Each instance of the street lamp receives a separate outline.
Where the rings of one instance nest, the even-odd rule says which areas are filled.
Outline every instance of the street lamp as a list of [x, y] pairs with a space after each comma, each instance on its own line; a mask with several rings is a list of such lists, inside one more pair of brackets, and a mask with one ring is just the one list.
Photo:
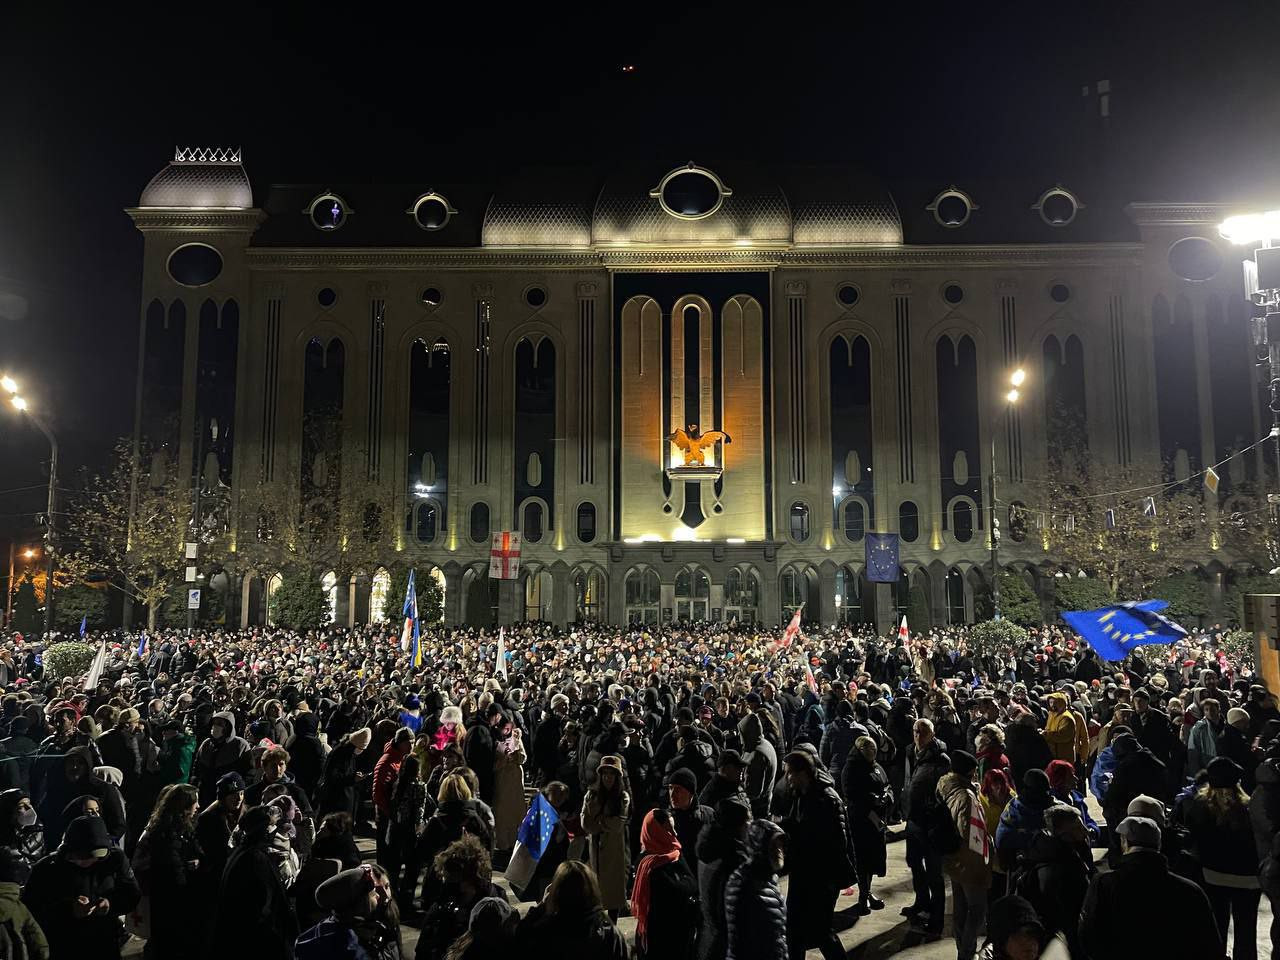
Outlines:
[[[997, 479], [996, 472], [997, 461], [996, 452], [996, 430], [993, 425], [991, 433], [991, 468], [989, 474], [989, 529], [991, 548], [993, 619], [1001, 618], [998, 553], [1000, 534], [998, 524], [996, 500]], [[1019, 367], [1012, 371], [1008, 379], [1010, 388], [1005, 395], [1006, 411], [1018, 402], [1020, 395], [1019, 387], [1026, 381], [1026, 371]]]
[[46, 638], [52, 632], [52, 623], [54, 591], [54, 516], [56, 500], [56, 482], [58, 459], [58, 444], [55, 436], [44, 420], [31, 410], [27, 399], [19, 393], [19, 386], [13, 378], [7, 375], [0, 378], [0, 387], [10, 395], [12, 405], [34, 423], [50, 443], [50, 459], [47, 498], [45, 538], [46, 579], [45, 592], [45, 616], [44, 631]]

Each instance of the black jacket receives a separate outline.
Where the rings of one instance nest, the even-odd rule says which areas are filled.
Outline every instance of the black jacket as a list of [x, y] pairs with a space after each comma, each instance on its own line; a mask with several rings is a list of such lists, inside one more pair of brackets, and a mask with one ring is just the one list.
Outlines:
[[695, 801], [687, 809], [679, 810], [672, 808], [670, 812], [677, 835], [681, 843], [684, 859], [688, 860], [689, 869], [696, 873], [698, 858], [696, 850], [698, 839], [703, 827], [714, 820], [714, 811], [709, 807], [701, 805]]
[[636, 957], [657, 960], [694, 960], [694, 948], [700, 913], [697, 881], [690, 865], [682, 855], [675, 861], [661, 865], [649, 873], [650, 903], [647, 924], [647, 943], [643, 949], [637, 946]]
[[922, 753], [911, 750], [911, 776], [906, 788], [907, 795], [906, 802], [907, 821], [919, 827], [927, 827], [928, 812], [936, 802], [937, 782], [949, 771], [950, 759], [946, 753], [947, 745], [942, 741], [935, 738]]
[[516, 934], [516, 947], [509, 956], [528, 958], [543, 957], [559, 957], [577, 960], [628, 960], [628, 951], [625, 939], [602, 909], [585, 916], [571, 917], [547, 914], [545, 904], [536, 905], [520, 922]]
[[[853, 882], [855, 875], [844, 804], [831, 783], [820, 777], [815, 779], [808, 790], [796, 796], [791, 809], [783, 820], [782, 825], [788, 836], [787, 861], [791, 892], [821, 888], [840, 887]], [[791, 902], [821, 907], [824, 898], [819, 896], [791, 896]]]
[[249, 960], [290, 960], [293, 955], [293, 945], [299, 933], [292, 905], [263, 842], [242, 842], [230, 855], [223, 876], [216, 904], [217, 918], [211, 930], [209, 957], [235, 956]]
[[884, 876], [887, 868], [886, 833], [885, 828], [893, 802], [893, 796], [886, 772], [878, 763], [868, 762], [864, 756], [856, 752], [849, 757], [842, 771], [842, 789], [844, 796], [850, 833], [860, 870], [870, 875]]
[[1034, 838], [1024, 854], [1016, 892], [1029, 900], [1036, 909], [1048, 933], [1064, 932], [1072, 956], [1080, 955], [1078, 940], [1079, 917], [1086, 893], [1095, 871], [1088, 849], [1079, 850], [1047, 832], [1041, 832]]
[[356, 758], [355, 745], [348, 741], [340, 744], [332, 750], [326, 759], [322, 781], [319, 790], [319, 813], [322, 815], [334, 812], [346, 812], [355, 818], [356, 808]]
[[[1098, 876], [1091, 882], [1085, 898], [1080, 921], [1080, 942], [1087, 960], [1132, 960], [1136, 957], [1222, 957], [1224, 952], [1210, 905], [1204, 892], [1195, 884], [1171, 873], [1164, 857], [1158, 851], [1138, 850], [1125, 855], [1113, 871]], [[1151, 922], [1141, 922], [1140, 918], [1156, 918]]]
[[749, 859], [736, 869], [729, 879], [725, 891], [724, 904], [727, 949], [726, 960], [788, 960], [787, 929], [787, 908], [771, 860], [769, 847], [781, 829], [768, 820], [754, 820], [749, 828], [748, 837]]
[[494, 803], [494, 787], [495, 781], [494, 770], [496, 755], [495, 741], [487, 721], [481, 719], [467, 729], [464, 740], [464, 758], [467, 766], [475, 772], [479, 786], [479, 798], [491, 805]]
[[200, 887], [196, 873], [188, 869], [188, 862], [202, 860], [201, 851], [193, 833], [163, 831], [155, 834], [144, 832], [134, 853], [133, 866], [140, 888], [150, 897], [151, 915], [151, 949], [159, 956], [179, 956], [192, 943], [192, 933], [209, 903], [200, 901]]
[[1021, 790], [1024, 773], [1030, 769], [1044, 769], [1053, 758], [1052, 752], [1044, 738], [1035, 728], [1016, 721], [1007, 728], [1004, 753], [1008, 757], [1016, 791]]
[[314, 804], [316, 799], [318, 786], [323, 773], [325, 758], [324, 748], [316, 734], [317, 721], [314, 715], [309, 713], [302, 713], [297, 716], [295, 723], [295, 733], [285, 745], [290, 757], [288, 771]]
[[533, 764], [543, 783], [553, 780], [561, 761], [559, 746], [563, 730], [563, 720], [558, 714], [548, 711], [536, 728], [532, 744], [532, 756]]
[[1119, 757], [1104, 801], [1104, 816], [1109, 824], [1117, 824], [1126, 817], [1128, 804], [1136, 797], [1142, 794], [1151, 796], [1167, 804], [1170, 799], [1165, 765], [1148, 750], [1140, 747]]
[[748, 847], [716, 822], [703, 826], [696, 845], [698, 864], [697, 870], [702, 919], [698, 943], [698, 960], [724, 960], [727, 946], [727, 934], [724, 896], [727, 882], [732, 873], [747, 860]]
[[505, 892], [491, 882], [488, 890], [471, 900], [465, 900], [456, 894], [443, 897], [429, 907], [423, 921], [421, 932], [414, 954], [415, 960], [442, 960], [454, 941], [468, 929], [471, 910], [480, 899], [491, 897], [507, 900]]
[[[34, 866], [29, 880], [22, 893], [22, 898], [45, 933], [49, 943], [51, 958], [69, 957], [79, 960], [119, 960], [121, 926], [118, 917], [132, 910], [140, 898], [140, 891], [127, 859], [122, 851], [112, 848], [107, 856], [88, 869], [80, 868], [64, 858], [62, 851], [46, 856]], [[92, 901], [105, 898], [111, 906], [110, 914], [78, 919], [72, 915], [72, 904], [81, 895]]]

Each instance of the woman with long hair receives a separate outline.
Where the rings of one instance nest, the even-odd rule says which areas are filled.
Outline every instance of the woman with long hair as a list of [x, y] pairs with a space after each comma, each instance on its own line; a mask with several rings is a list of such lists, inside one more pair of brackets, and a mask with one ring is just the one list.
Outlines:
[[150, 899], [150, 935], [144, 953], [147, 958], [164, 958], [178, 956], [189, 950], [193, 931], [199, 924], [201, 906], [196, 872], [199, 866], [201, 852], [195, 837], [195, 821], [198, 810], [199, 793], [196, 787], [188, 784], [171, 784], [163, 788], [133, 856], [133, 868], [143, 894]]
[[1249, 798], [1240, 785], [1243, 769], [1228, 757], [1216, 757], [1207, 767], [1207, 779], [1184, 804], [1183, 818], [1199, 856], [1204, 878], [1203, 887], [1210, 901], [1225, 948], [1229, 923], [1234, 929], [1233, 960], [1257, 960], [1256, 936], [1257, 915], [1261, 892], [1258, 876], [1257, 850], [1249, 813]]
[[584, 960], [627, 960], [626, 942], [605, 911], [596, 877], [590, 866], [580, 861], [571, 860], [561, 863], [556, 870], [543, 900], [529, 911], [518, 927], [515, 955], [533, 957], [561, 956]]
[[295, 946], [295, 957], [300, 960], [338, 956], [357, 956], [373, 960], [402, 960], [402, 946], [400, 936], [400, 918], [392, 895], [389, 874], [378, 864], [368, 864], [341, 872], [320, 884], [314, 895], [316, 903], [327, 915], [315, 925], [301, 934]]
[[614, 754], [601, 757], [596, 773], [597, 782], [585, 794], [581, 816], [582, 827], [590, 839], [590, 861], [600, 885], [604, 906], [614, 918], [625, 907], [630, 868], [627, 825], [630, 817], [631, 798], [627, 789], [622, 758]]
[[418, 840], [424, 828], [428, 801], [426, 784], [421, 777], [418, 757], [411, 754], [403, 758], [391, 798], [386, 848], [391, 885], [402, 913], [408, 913], [413, 901], [420, 865], [417, 853]]
[[632, 894], [632, 912], [636, 919], [636, 955], [639, 960], [650, 957], [665, 960], [689, 960], [692, 956], [700, 909], [699, 891], [696, 879], [682, 853], [681, 844], [669, 811], [655, 808], [646, 815], [641, 832], [643, 855], [638, 864]]
[[491, 834], [475, 802], [474, 795], [465, 778], [460, 773], [453, 773], [443, 779], [437, 797], [438, 806], [426, 823], [418, 843], [418, 862], [428, 866], [423, 882], [422, 905], [424, 910], [428, 909], [441, 894], [439, 872], [429, 868], [437, 855], [452, 843], [467, 835], [477, 838], [488, 851], [491, 846]]
[[886, 832], [888, 818], [893, 805], [893, 793], [886, 773], [877, 761], [878, 746], [870, 736], [859, 736], [842, 769], [842, 790], [847, 807], [850, 833], [854, 846], [858, 878], [859, 900], [854, 912], [859, 915], [867, 915], [870, 911], [883, 909], [885, 902], [871, 894], [874, 876], [885, 876], [887, 868]]

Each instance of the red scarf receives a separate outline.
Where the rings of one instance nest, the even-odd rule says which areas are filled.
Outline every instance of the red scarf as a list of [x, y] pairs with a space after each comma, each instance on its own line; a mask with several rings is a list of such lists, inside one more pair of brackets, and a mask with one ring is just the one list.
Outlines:
[[638, 863], [632, 894], [632, 911], [637, 920], [636, 935], [638, 944], [647, 947], [647, 932], [650, 902], [650, 874], [654, 869], [678, 860], [681, 854], [681, 844], [675, 833], [657, 822], [655, 812], [651, 810], [646, 816], [642, 826], [641, 845], [645, 854]]

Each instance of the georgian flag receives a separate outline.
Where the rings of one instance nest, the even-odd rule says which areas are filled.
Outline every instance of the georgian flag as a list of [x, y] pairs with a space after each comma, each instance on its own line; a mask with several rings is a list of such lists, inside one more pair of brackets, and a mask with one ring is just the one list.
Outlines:
[[901, 623], [898, 629], [898, 638], [899, 642], [902, 646], [907, 647], [909, 642], [909, 633], [907, 619], [905, 613], [902, 618]]
[[803, 603], [795, 612], [791, 620], [785, 629], [782, 638], [776, 643], [776, 649], [780, 649], [789, 648], [793, 642], [800, 634], [801, 615], [802, 616], [804, 605]]

